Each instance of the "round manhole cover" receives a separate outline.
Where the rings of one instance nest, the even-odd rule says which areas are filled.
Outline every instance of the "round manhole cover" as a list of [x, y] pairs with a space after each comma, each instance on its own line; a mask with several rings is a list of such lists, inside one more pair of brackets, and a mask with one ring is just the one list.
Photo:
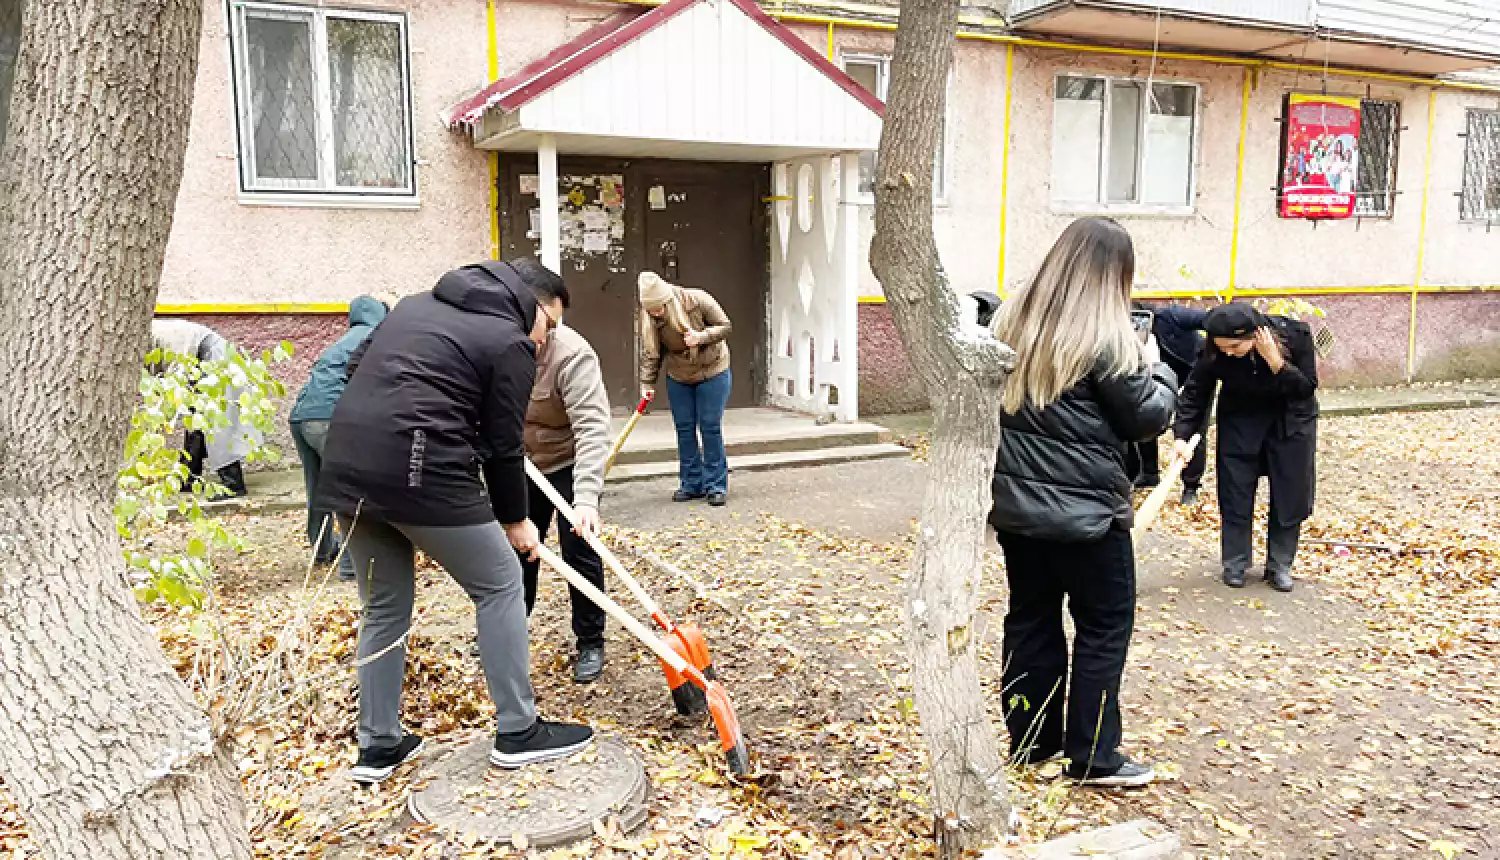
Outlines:
[[487, 736], [460, 745], [421, 769], [415, 780], [426, 785], [410, 794], [409, 811], [417, 821], [462, 834], [472, 833], [480, 839], [507, 840], [520, 833], [537, 849], [578, 841], [593, 835], [593, 823], [616, 816], [621, 832], [628, 832], [644, 821], [649, 784], [642, 761], [628, 745], [617, 738], [597, 736], [590, 748], [570, 758], [511, 770], [494, 769], [488, 761], [493, 739]]

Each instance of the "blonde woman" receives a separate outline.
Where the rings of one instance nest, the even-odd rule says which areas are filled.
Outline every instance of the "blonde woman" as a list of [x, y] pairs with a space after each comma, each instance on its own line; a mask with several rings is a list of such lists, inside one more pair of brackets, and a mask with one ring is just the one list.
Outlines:
[[[1068, 776], [1096, 786], [1142, 786], [1154, 780], [1154, 770], [1121, 754], [1120, 684], [1134, 621], [1135, 573], [1131, 536], [1131, 481], [1125, 467], [1126, 446], [1157, 437], [1171, 422], [1178, 387], [1173, 372], [1160, 361], [1154, 337], [1141, 342], [1131, 326], [1129, 293], [1134, 273], [1133, 245], [1127, 232], [1111, 219], [1083, 218], [1070, 225], [1049, 252], [1031, 284], [1001, 306], [994, 322], [996, 337], [1015, 348], [1019, 360], [1005, 391], [1002, 435], [994, 476], [992, 522], [1004, 553], [1011, 598], [1004, 626], [1004, 707], [1015, 761], [1025, 764], [1066, 756]], [[1065, 598], [1076, 629], [1070, 661], [1062, 614]]]
[[669, 399], [678, 441], [680, 484], [673, 501], [682, 502], [705, 498], [714, 507], [727, 505], [728, 469], [721, 423], [733, 384], [727, 340], [732, 324], [714, 298], [705, 291], [672, 285], [653, 272], [643, 272], [637, 279], [642, 310], [641, 327], [642, 356], [640, 376], [643, 395], [653, 393], [663, 370], [666, 374]]

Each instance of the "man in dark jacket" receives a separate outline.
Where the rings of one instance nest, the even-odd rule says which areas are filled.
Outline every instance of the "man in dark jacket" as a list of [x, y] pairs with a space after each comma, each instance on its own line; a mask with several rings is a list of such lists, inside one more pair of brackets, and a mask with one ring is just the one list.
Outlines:
[[[309, 544], [315, 547], [315, 564], [328, 564], [338, 555], [339, 548], [329, 512], [313, 505], [333, 412], [346, 386], [346, 374], [350, 357], [366, 340], [388, 313], [387, 305], [368, 294], [356, 298], [349, 304], [349, 330], [324, 351], [313, 364], [308, 381], [299, 394], [290, 415], [290, 431], [302, 466], [308, 504], [307, 533]], [[352, 559], [346, 554], [340, 562], [339, 578], [351, 582], [355, 575]]]
[[338, 514], [354, 564], [364, 609], [359, 637], [359, 760], [350, 775], [359, 782], [378, 783], [419, 752], [422, 738], [403, 731], [399, 716], [407, 636], [414, 599], [414, 550], [419, 549], [447, 570], [475, 603], [480, 653], [498, 720], [491, 763], [506, 768], [568, 756], [586, 747], [593, 736], [590, 728], [538, 719], [529, 675], [529, 644], [519, 555], [535, 557], [538, 531], [528, 519], [528, 489], [523, 450], [523, 426], [535, 376], [535, 353], [568, 302], [562, 279], [530, 258], [511, 262], [488, 261], [447, 272], [432, 291], [404, 298], [350, 360], [351, 379], [333, 414], [317, 504]]

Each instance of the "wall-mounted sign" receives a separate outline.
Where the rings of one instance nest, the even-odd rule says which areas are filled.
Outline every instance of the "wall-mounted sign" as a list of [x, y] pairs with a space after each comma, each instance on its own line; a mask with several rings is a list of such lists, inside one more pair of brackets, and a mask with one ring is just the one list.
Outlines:
[[1354, 213], [1359, 152], [1360, 98], [1352, 97], [1291, 93], [1288, 98], [1284, 122], [1283, 154], [1280, 203], [1280, 216], [1290, 218], [1325, 219], [1348, 218]]

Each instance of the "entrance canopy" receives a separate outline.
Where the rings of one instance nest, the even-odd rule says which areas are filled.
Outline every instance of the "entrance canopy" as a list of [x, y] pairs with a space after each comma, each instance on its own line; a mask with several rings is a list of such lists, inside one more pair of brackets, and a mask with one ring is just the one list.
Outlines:
[[479, 149], [538, 152], [551, 148], [566, 154], [724, 161], [769, 162], [816, 155], [876, 149], [885, 106], [819, 52], [763, 12], [752, 0], [672, 0], [656, 9], [623, 11], [514, 74], [494, 83], [449, 109], [444, 118], [450, 128], [465, 127]]

